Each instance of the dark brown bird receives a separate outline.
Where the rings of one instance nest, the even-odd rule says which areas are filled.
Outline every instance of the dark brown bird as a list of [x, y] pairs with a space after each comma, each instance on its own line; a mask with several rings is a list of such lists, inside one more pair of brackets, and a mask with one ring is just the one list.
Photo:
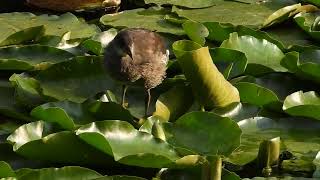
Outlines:
[[169, 52], [166, 48], [164, 41], [160, 35], [147, 29], [135, 28], [128, 28], [130, 29], [125, 29], [119, 32], [116, 36], [107, 46], [105, 50], [104, 63], [105, 67], [111, 76], [112, 77], [117, 80], [123, 82], [122, 105], [124, 106], [125, 96], [127, 85], [141, 79], [147, 94], [145, 109], [145, 114], [148, 114], [151, 97], [149, 90], [159, 85], [165, 77], [166, 73], [166, 66], [169, 56]]

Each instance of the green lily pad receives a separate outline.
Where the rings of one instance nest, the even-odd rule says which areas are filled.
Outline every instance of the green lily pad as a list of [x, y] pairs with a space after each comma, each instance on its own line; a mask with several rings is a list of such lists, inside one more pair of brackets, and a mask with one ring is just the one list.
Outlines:
[[0, 65], [1, 63], [0, 70], [26, 70], [39, 69], [43, 69], [52, 64], [64, 61], [66, 61], [70, 58], [74, 57], [74, 55], [68, 52], [52, 47], [47, 46], [31, 45], [32, 46], [10, 47], [4, 48], [0, 48]]
[[0, 178], [15, 177], [16, 174], [15, 173], [10, 166], [10, 165], [3, 161], [0, 161]]
[[124, 109], [121, 105], [111, 102], [104, 102], [98, 101], [87, 103], [80, 104], [68, 101], [61, 101], [57, 102], [50, 102], [39, 106], [35, 108], [31, 111], [31, 116], [37, 119], [42, 120], [48, 122], [53, 122], [57, 123], [64, 129], [69, 130], [73, 130], [79, 126], [79, 125], [83, 125], [97, 120], [103, 120], [107, 119], [112, 120], [123, 120], [128, 122], [133, 123], [133, 118], [128, 110]]
[[276, 94], [272, 91], [268, 89], [253, 83], [243, 82], [238, 82], [240, 83], [236, 83], [235, 86], [238, 90], [240, 94], [241, 102], [243, 102], [259, 106], [264, 106], [275, 102], [279, 102], [279, 100]]
[[237, 89], [230, 84], [223, 76], [218, 70], [211, 58], [208, 47], [202, 47], [198, 44], [191, 41], [181, 40], [183, 41], [178, 41], [173, 44], [173, 48], [174, 52], [178, 59], [180, 65], [187, 79], [191, 84], [193, 92], [197, 100], [203, 105], [209, 108], [213, 108], [215, 106], [225, 106], [234, 102], [239, 102], [239, 95]]
[[25, 111], [24, 111], [20, 109], [15, 105], [14, 96], [14, 89], [10, 84], [9, 82], [0, 80], [0, 92], [1, 97], [0, 106], [0, 113], [3, 115], [17, 119], [28, 121], [30, 121], [33, 119], [29, 117], [28, 116]]
[[20, 127], [7, 138], [8, 141], [13, 144], [13, 150], [17, 153], [25, 157], [35, 160], [43, 160], [51, 162], [64, 163], [84, 164], [99, 165], [109, 165], [114, 163], [113, 159], [103, 153], [88, 145], [78, 138], [73, 132], [65, 131], [50, 134], [50, 129], [47, 124], [41, 121], [38, 121], [26, 124]]
[[100, 20], [101, 23], [107, 26], [110, 26], [118, 28], [143, 28], [155, 31], [164, 33], [168, 33], [177, 35], [181, 35], [185, 34], [182, 28], [179, 26], [166, 21], [164, 18], [165, 15], [171, 13], [163, 9], [158, 10], [152, 9], [132, 9], [134, 10], [129, 10], [116, 14], [104, 15]]
[[268, 16], [272, 14], [275, 10], [266, 6], [255, 4], [249, 4], [227, 1], [216, 2], [216, 5], [212, 6], [208, 8], [196, 9], [181, 9], [173, 6], [173, 12], [177, 13], [179, 16], [184, 17], [191, 20], [199, 22], [210, 22], [229, 23], [233, 25], [243, 25], [251, 27], [256, 28], [260, 27]]
[[73, 130], [76, 126], [76, 124], [74, 123], [81, 124], [85, 124], [90, 122], [94, 119], [89, 115], [87, 111], [85, 111], [82, 105], [77, 103], [66, 101], [61, 101], [59, 102], [50, 102], [42, 105], [35, 108], [31, 111], [31, 116], [32, 116], [36, 119], [42, 120], [48, 122], [55, 122], [65, 129], [69, 130]]
[[165, 93], [161, 94], [156, 103], [156, 110], [153, 114], [154, 116], [158, 116], [162, 118], [165, 121], [173, 121], [175, 120], [186, 112], [191, 106], [193, 102], [193, 97], [192, 92], [190, 86], [180, 85], [176, 85], [178, 86], [175, 86]]
[[18, 179], [33, 180], [39, 180], [44, 179], [49, 180], [60, 179], [79, 180], [79, 179], [84, 180], [94, 180], [100, 177], [102, 177], [102, 175], [92, 170], [86, 168], [74, 166], [65, 166], [67, 167], [57, 168], [51, 168], [35, 169], [37, 170], [31, 169], [33, 170], [25, 169], [21, 176], [18, 173]]
[[320, 38], [319, 24], [318, 25], [319, 18], [318, 18], [320, 14], [319, 11], [315, 11], [317, 12], [302, 12], [294, 16], [294, 19], [298, 26], [304, 30], [306, 32], [313, 38], [317, 40], [319, 40]]
[[106, 91], [107, 89], [111, 89], [115, 86], [113, 81], [107, 74], [104, 69], [102, 65], [102, 58], [96, 57], [87, 56], [85, 57], [79, 57], [72, 60], [56, 64], [51, 66], [47, 69], [41, 72], [35, 77], [39, 82], [42, 89], [43, 95], [48, 96], [54, 98], [58, 100], [69, 100], [74, 102], [81, 103], [85, 101], [89, 97], [91, 97], [100, 92]]
[[216, 108], [211, 111], [212, 112], [223, 117], [228, 117], [237, 122], [241, 120], [246, 119], [253, 117], [256, 117], [261, 109], [257, 106], [243, 103], [237, 102], [239, 103], [234, 103], [229, 105], [229, 106], [221, 108]]
[[15, 92], [14, 99], [17, 106], [30, 110], [38, 105], [45, 103], [45, 98], [42, 96], [41, 91], [40, 85], [37, 80], [27, 75], [22, 73], [23, 74], [13, 74], [9, 79], [11, 83], [14, 87], [15, 88]]
[[267, 18], [263, 24], [263, 27], [268, 27], [278, 23], [280, 23], [292, 16], [298, 13], [299, 12], [298, 9], [301, 8], [301, 4], [299, 3], [300, 4], [296, 4], [284, 7], [276, 11]]
[[26, 42], [35, 41], [39, 40], [44, 34], [45, 33], [45, 29], [44, 26], [37, 26], [33, 27], [27, 28], [12, 34], [5, 39], [0, 42], [0, 46], [14, 45], [21, 44]]
[[216, 64], [219, 71], [224, 72], [224, 78], [229, 79], [242, 75], [245, 71], [247, 64], [247, 59], [244, 53], [235, 50], [224, 48], [214, 48], [209, 50], [214, 63]]
[[144, 0], [146, 4], [150, 4], [165, 5], [173, 5], [185, 7], [190, 8], [204, 8], [209, 7], [213, 5], [215, 5], [216, 2], [220, 0], [196, 0], [192, 1], [176, 0]]
[[197, 22], [191, 21], [188, 20], [182, 24], [182, 26], [188, 37], [195, 42], [203, 46], [205, 44], [206, 40], [205, 38], [209, 35], [209, 32], [207, 28], [202, 24]]
[[320, 77], [318, 73], [320, 72], [319, 58], [319, 54], [320, 50], [314, 49], [306, 49], [299, 53], [294, 51], [287, 53], [285, 57], [282, 59], [281, 64], [285, 67], [291, 72], [304, 79], [307, 79], [318, 83], [320, 82], [319, 77]]
[[[320, 146], [320, 138], [317, 133], [317, 129], [320, 125], [317, 121], [309, 120], [311, 119], [291, 118], [287, 118], [273, 119], [262, 117], [254, 117], [237, 122], [243, 133], [241, 137], [241, 144], [239, 148], [234, 151], [232, 155], [227, 158], [229, 162], [239, 165], [244, 165], [248, 163], [253, 161], [257, 156], [260, 142], [267, 139], [271, 139], [280, 136], [282, 143], [281, 150], [285, 150], [290, 152], [294, 154], [299, 161], [301, 160], [309, 165], [306, 166], [312, 167], [312, 160], [315, 155], [315, 149], [318, 149]], [[297, 160], [295, 167], [296, 167], [299, 172], [299, 164]], [[284, 169], [288, 169], [287, 165], [285, 165]], [[291, 162], [295, 164], [295, 161]]]
[[320, 114], [318, 113], [320, 109], [320, 99], [318, 95], [313, 91], [311, 91], [303, 93], [302, 91], [298, 91], [288, 96], [285, 100], [283, 106], [283, 110], [287, 113], [293, 116], [301, 116], [306, 117], [313, 118], [317, 120], [320, 120]]
[[109, 120], [105, 121], [96, 122], [83, 126], [76, 131], [76, 134], [82, 139], [89, 144], [95, 147], [108, 155], [113, 156], [115, 160], [121, 163], [131, 165], [145, 167], [155, 167], [153, 168], [165, 167], [171, 163], [180, 158], [171, 146], [165, 142], [159, 139], [155, 138], [151, 135], [147, 133], [135, 130], [133, 126], [126, 122], [122, 121], [113, 121]]
[[[84, 38], [90, 37], [100, 31], [98, 27], [94, 25], [89, 25], [79, 20], [77, 17], [70, 13], [67, 13], [60, 16], [52, 15], [43, 15], [37, 16], [31, 13], [23, 12], [16, 12], [12, 13], [4, 13], [0, 15], [0, 27], [1, 27], [0, 31], [3, 32], [0, 37], [0, 42], [2, 42], [14, 34], [25, 29], [33, 27], [44, 26], [45, 30], [45, 35], [52, 35], [61, 36], [65, 33], [69, 31], [71, 32], [71, 39]], [[65, 26], [66, 23], [69, 26]]]
[[[164, 123], [164, 129], [166, 141], [171, 144], [177, 148], [182, 148], [193, 152], [202, 155], [210, 156], [219, 155], [223, 155], [227, 157], [229, 155], [240, 145], [240, 139], [241, 131], [236, 123], [229, 118], [216, 115], [214, 113], [204, 112], [192, 112], [184, 115], [179, 118], [176, 122], [172, 123]], [[207, 141], [203, 141], [204, 138]]]
[[89, 51], [97, 55], [102, 55], [104, 51], [103, 51], [105, 47], [106, 47], [109, 42], [111, 42], [116, 35], [117, 34], [117, 30], [112, 28], [108, 30], [100, 33], [85, 41], [80, 44]]
[[280, 72], [284, 72], [287, 70], [281, 66], [280, 63], [281, 60], [284, 56], [283, 52], [274, 44], [264, 39], [258, 39], [254, 37], [250, 36], [240, 36], [236, 33], [231, 33], [229, 39], [222, 43], [220, 47], [224, 48], [228, 48], [236, 50], [243, 52], [246, 56], [248, 61], [248, 66], [245, 73], [256, 74], [261, 74], [274, 71]]

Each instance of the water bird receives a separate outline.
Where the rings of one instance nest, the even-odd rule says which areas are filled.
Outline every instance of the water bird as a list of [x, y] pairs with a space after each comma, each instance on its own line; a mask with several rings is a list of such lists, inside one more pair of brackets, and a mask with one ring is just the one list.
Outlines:
[[104, 66], [112, 78], [122, 83], [123, 84], [122, 91], [122, 97], [121, 102], [123, 107], [125, 107], [125, 96], [128, 86], [134, 84], [138, 84], [138, 81], [142, 82], [146, 93], [145, 104], [145, 115], [148, 116], [151, 98], [150, 89], [154, 88], [162, 82], [166, 75], [166, 67], [169, 57], [169, 53], [164, 40], [158, 33], [142, 28], [126, 28], [128, 29], [121, 30], [107, 46], [104, 52]]

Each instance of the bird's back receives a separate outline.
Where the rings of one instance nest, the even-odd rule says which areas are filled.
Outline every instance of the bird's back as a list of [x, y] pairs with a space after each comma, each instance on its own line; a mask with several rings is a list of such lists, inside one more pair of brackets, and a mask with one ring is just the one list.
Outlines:
[[107, 47], [105, 51], [105, 65], [108, 70], [115, 79], [122, 81], [129, 81], [133, 82], [141, 78], [144, 80], [145, 87], [149, 89], [154, 87], [161, 83], [165, 75], [166, 65], [168, 58], [168, 53], [166, 49], [165, 43], [161, 36], [154, 32], [148, 30], [135, 28], [136, 29], [128, 29], [120, 31], [114, 39]]

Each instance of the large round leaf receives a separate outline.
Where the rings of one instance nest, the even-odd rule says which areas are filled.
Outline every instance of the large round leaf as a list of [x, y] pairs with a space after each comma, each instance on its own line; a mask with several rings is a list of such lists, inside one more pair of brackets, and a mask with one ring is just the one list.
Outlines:
[[97, 178], [102, 177], [102, 175], [92, 170], [85, 168], [74, 166], [66, 166], [68, 167], [56, 168], [47, 168], [32, 170], [24, 170], [24, 171], [20, 176], [18, 173], [18, 179], [31, 180], [40, 180], [44, 179], [49, 180], [63, 179], [74, 180], [93, 180]]
[[74, 56], [74, 55], [66, 51], [58, 49], [53, 47], [36, 45], [29, 45], [31, 46], [10, 47], [4, 48], [0, 48], [0, 70], [22, 70], [39, 69], [43, 69], [52, 64], [58, 63], [64, 61], [66, 61]]
[[[71, 32], [71, 39], [82, 38], [86, 38], [91, 36], [100, 31], [98, 27], [94, 25], [89, 25], [79, 20], [77, 17], [70, 13], [67, 13], [60, 16], [53, 15], [49, 16], [50, 15], [43, 15], [37, 16], [31, 13], [24, 13], [17, 12], [13, 13], [6, 13], [0, 14], [0, 31], [2, 32], [0, 36], [0, 43], [15, 33], [28, 28], [33, 27], [39, 26], [43, 25], [45, 29], [45, 35], [52, 35], [61, 36], [65, 33], [69, 31]], [[68, 26], [64, 25], [68, 23]]]
[[239, 94], [236, 88], [231, 85], [218, 70], [211, 58], [208, 47], [202, 47], [198, 44], [191, 41], [185, 41], [176, 41], [173, 45], [174, 52], [178, 59], [180, 65], [186, 77], [191, 83], [192, 89], [195, 96], [200, 103], [205, 106], [209, 108], [213, 108], [215, 106], [225, 106], [234, 102], [239, 102]]
[[88, 145], [78, 138], [74, 133], [67, 131], [60, 132], [47, 135], [50, 130], [45, 123], [41, 121], [38, 121], [27, 124], [20, 127], [6, 139], [13, 144], [13, 148], [15, 152], [25, 157], [36, 160], [44, 160], [52, 162], [65, 163], [69, 163], [99, 165], [106, 165], [114, 163], [113, 159], [107, 156], [103, 153]]
[[319, 120], [320, 120], [320, 97], [313, 91], [311, 91], [303, 93], [302, 91], [298, 91], [288, 96], [285, 100], [283, 106], [283, 110], [289, 114], [293, 116], [300, 116], [313, 118]]
[[211, 6], [215, 4], [217, 0], [195, 0], [191, 1], [179, 0], [145, 0], [143, 1], [147, 4], [153, 3], [152, 4], [162, 5], [166, 4], [180, 6], [190, 8], [203, 8]]
[[95, 147], [108, 155], [113, 156], [115, 160], [121, 163], [131, 165], [145, 167], [153, 167], [157, 168], [166, 166], [178, 159], [179, 157], [171, 146], [162, 140], [158, 139], [147, 133], [136, 130], [133, 126], [126, 122], [122, 121], [115, 121], [110, 120], [104, 121], [96, 122], [83, 126], [76, 131], [76, 134], [82, 139], [89, 144]]
[[132, 9], [134, 10], [129, 10], [116, 14], [105, 15], [101, 17], [100, 22], [104, 24], [104, 25], [122, 28], [126, 27], [127, 28], [144, 28], [155, 31], [165, 33], [167, 33], [179, 35], [183, 35], [184, 33], [183, 29], [179, 26], [166, 21], [164, 18], [165, 15], [171, 13], [163, 9], [158, 10], [150, 9]]
[[248, 4], [235, 2], [225, 1], [220, 1], [222, 2], [217, 2], [215, 6], [212, 6], [208, 8], [196, 9], [182, 9], [175, 7], [173, 8], [173, 12], [177, 13], [179, 16], [184, 17], [188, 19], [200, 22], [210, 22], [229, 23], [235, 25], [243, 25], [250, 26], [256, 28], [260, 27], [268, 16], [272, 14], [273, 10], [263, 5], [253, 4]]
[[102, 59], [99, 57], [92, 57], [89, 56], [85, 57], [76, 58], [72, 60], [56, 64], [51, 66], [47, 69], [39, 73], [36, 77], [37, 81], [38, 79], [44, 95], [49, 96], [55, 98], [59, 100], [64, 100], [66, 99], [71, 101], [80, 103], [84, 101], [89, 97], [93, 97], [96, 93], [101, 92], [114, 87], [114, 83], [105, 71], [102, 65]]
[[284, 56], [283, 52], [274, 44], [264, 39], [258, 39], [254, 37], [245, 35], [246, 36], [240, 36], [236, 33], [231, 33], [229, 39], [222, 43], [220, 47], [234, 49], [242, 52], [246, 55], [248, 62], [248, 66], [245, 72], [252, 74], [260, 74], [274, 71], [278, 71], [283, 72], [287, 70], [281, 66], [280, 62]]
[[177, 148], [183, 148], [198, 154], [207, 156], [220, 155], [229, 156], [240, 144], [240, 139], [241, 131], [237, 124], [229, 118], [216, 115], [214, 113], [204, 112], [192, 112], [184, 115], [179, 118], [176, 122], [172, 123], [165, 123], [164, 126], [165, 137], [167, 142], [171, 144]]

